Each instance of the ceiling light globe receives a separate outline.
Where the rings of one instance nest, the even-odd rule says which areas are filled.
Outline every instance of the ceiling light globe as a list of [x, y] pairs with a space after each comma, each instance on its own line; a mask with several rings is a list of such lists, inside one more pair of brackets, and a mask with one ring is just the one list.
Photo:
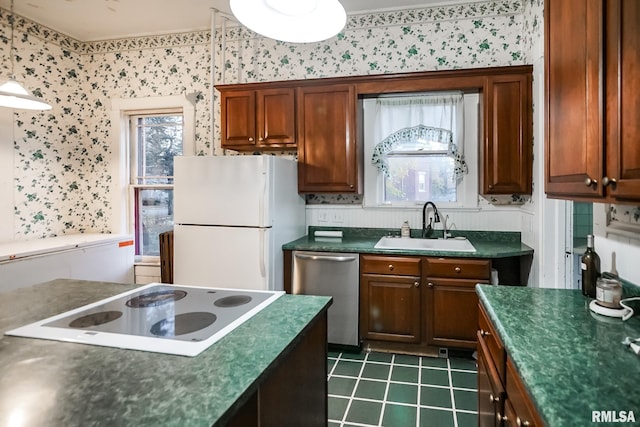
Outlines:
[[266, 4], [277, 12], [290, 16], [299, 16], [311, 13], [316, 9], [319, 0], [265, 0]]
[[[333, 37], [343, 29], [346, 23], [346, 13], [344, 8], [338, 0], [302, 0], [304, 7], [297, 5], [293, 12], [301, 14], [284, 13], [276, 9], [286, 9], [287, 3], [292, 3], [287, 0], [230, 0], [231, 9], [235, 17], [245, 26], [251, 30], [263, 36], [284, 42], [301, 43], [319, 42]], [[301, 13], [310, 6], [308, 2], [315, 3], [315, 7], [307, 13]]]

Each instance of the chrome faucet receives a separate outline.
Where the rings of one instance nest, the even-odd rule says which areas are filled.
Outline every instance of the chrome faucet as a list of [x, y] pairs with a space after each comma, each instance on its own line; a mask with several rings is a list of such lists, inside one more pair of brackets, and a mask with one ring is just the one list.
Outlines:
[[443, 239], [447, 240], [450, 236], [451, 237], [450, 229], [453, 225], [453, 223], [452, 222], [448, 229], [447, 226], [449, 219], [449, 215], [445, 215], [445, 217], [443, 223]]
[[[432, 201], [428, 201], [423, 205], [422, 218], [422, 238], [429, 237], [433, 232], [433, 228], [432, 223], [439, 223], [440, 219], [438, 211], [436, 206]], [[426, 224], [426, 213], [428, 206], [432, 206], [434, 213], [433, 218], [429, 218], [429, 225]]]

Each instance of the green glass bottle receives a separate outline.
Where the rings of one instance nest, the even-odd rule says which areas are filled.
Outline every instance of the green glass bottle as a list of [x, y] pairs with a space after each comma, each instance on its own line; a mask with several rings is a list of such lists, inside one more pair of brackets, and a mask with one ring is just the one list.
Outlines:
[[581, 259], [582, 281], [582, 294], [591, 298], [596, 298], [596, 284], [597, 280], [600, 275], [600, 260], [599, 256], [594, 249], [594, 235], [587, 235], [587, 248]]

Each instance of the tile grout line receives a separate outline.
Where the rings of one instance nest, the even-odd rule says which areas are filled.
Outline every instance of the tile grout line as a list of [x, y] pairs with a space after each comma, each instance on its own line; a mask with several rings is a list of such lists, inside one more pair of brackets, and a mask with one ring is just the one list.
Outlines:
[[418, 358], [418, 387], [416, 405], [416, 427], [420, 427], [420, 421], [421, 409], [420, 411], [421, 403], [421, 397], [422, 381], [421, 383], [422, 375], [422, 367], [423, 358], [422, 356]]
[[355, 397], [355, 393], [357, 389], [362, 376], [362, 374], [366, 365], [369, 353], [367, 353], [362, 361], [362, 364], [357, 377], [356, 382], [349, 398], [349, 401], [341, 422], [341, 427], [344, 426], [348, 414], [352, 403]]
[[395, 354], [392, 354], [391, 361], [389, 365], [389, 371], [387, 377], [384, 398], [383, 396], [381, 411], [378, 424], [379, 427], [383, 427], [383, 418], [389, 391], [394, 364], [395, 358]]
[[447, 358], [447, 369], [449, 380], [450, 388], [451, 406], [453, 417], [454, 427], [458, 427], [456, 408], [454, 390], [452, 376], [451, 367], [449, 358]]

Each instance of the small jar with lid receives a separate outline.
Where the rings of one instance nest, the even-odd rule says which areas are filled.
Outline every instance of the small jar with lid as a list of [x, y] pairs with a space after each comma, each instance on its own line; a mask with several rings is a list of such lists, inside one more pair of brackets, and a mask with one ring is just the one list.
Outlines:
[[401, 237], [404, 238], [409, 238], [410, 236], [410, 229], [409, 222], [405, 220], [401, 227]]
[[598, 277], [596, 284], [596, 300], [598, 304], [607, 307], [617, 309], [615, 308], [620, 308], [620, 300], [622, 296], [622, 287], [620, 281], [614, 278]]

